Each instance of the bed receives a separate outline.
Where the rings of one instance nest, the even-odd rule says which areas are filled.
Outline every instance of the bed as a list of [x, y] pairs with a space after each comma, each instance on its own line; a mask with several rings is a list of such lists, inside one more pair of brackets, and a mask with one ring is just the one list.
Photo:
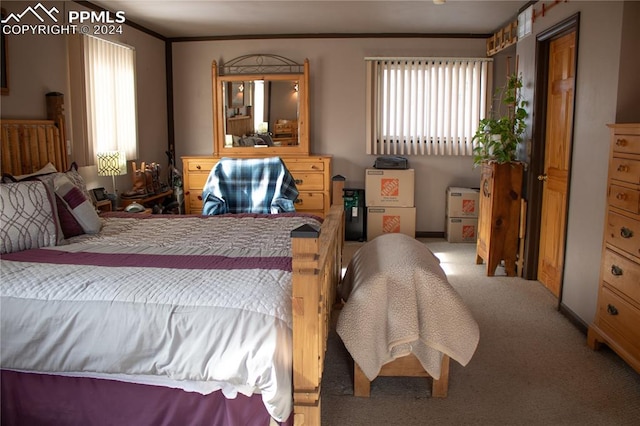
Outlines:
[[[271, 421], [292, 424], [320, 425], [320, 389], [330, 316], [340, 275], [344, 229], [342, 206], [334, 206], [324, 220], [305, 214], [192, 216], [138, 215], [114, 212], [102, 215], [99, 233], [79, 235], [54, 244], [2, 254], [2, 424], [74, 423], [96, 418], [117, 424], [267, 424]], [[8, 138], [4, 119], [2, 123], [2, 173], [30, 173], [50, 162], [59, 170], [66, 170], [66, 155], [51, 155], [64, 150], [55, 121], [41, 124], [53, 135], [35, 155], [16, 159], [16, 153], [32, 152], [33, 138], [27, 137], [29, 122], [10, 121], [16, 137]]]

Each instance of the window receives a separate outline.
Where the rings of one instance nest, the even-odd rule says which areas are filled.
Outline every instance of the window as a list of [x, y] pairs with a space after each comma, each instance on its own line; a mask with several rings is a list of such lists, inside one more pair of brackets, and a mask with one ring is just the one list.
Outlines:
[[265, 84], [264, 80], [257, 80], [253, 82], [254, 84], [253, 112], [254, 116], [254, 129], [259, 129], [259, 133], [266, 133], [265, 125], [263, 124], [265, 115]]
[[367, 65], [367, 100], [366, 104], [367, 134], [367, 154], [417, 155], [472, 155], [472, 139], [479, 121], [486, 113], [489, 74], [491, 70], [491, 59], [443, 58], [365, 58]]
[[112, 42], [89, 36], [82, 36], [82, 53], [84, 60], [84, 87], [86, 98], [86, 115], [88, 143], [87, 152], [89, 158], [95, 159], [95, 153], [106, 151], [124, 151], [128, 160], [137, 159], [137, 115], [135, 89], [135, 52], [133, 48]]

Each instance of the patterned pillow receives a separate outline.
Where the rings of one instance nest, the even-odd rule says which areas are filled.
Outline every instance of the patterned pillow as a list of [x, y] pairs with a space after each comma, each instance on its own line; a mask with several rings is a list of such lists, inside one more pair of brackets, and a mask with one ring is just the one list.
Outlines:
[[[51, 163], [48, 164], [36, 172], [29, 174], [14, 176], [5, 172], [2, 176], [2, 182], [7, 183], [37, 179], [45, 179], [57, 173], [55, 166]], [[86, 186], [84, 179], [79, 173], [77, 163], [73, 162], [70, 167], [69, 170], [64, 173], [71, 181], [74, 185], [78, 187], [86, 198], [92, 202], [93, 202], [93, 198]]]
[[55, 206], [52, 202], [53, 196], [45, 183], [38, 181], [28, 181], [15, 183], [0, 184], [0, 252], [4, 254], [30, 249], [57, 245], [58, 231]]
[[59, 173], [55, 175], [54, 182], [55, 191], [69, 211], [80, 225], [85, 233], [92, 234], [98, 233], [101, 229], [102, 223], [95, 209], [91, 200], [86, 198], [80, 189], [71, 182], [67, 175]]
[[79, 188], [81, 192], [82, 192], [86, 199], [93, 203], [93, 198], [88, 190], [84, 179], [78, 171], [77, 163], [73, 162], [69, 170], [65, 174], [74, 185]]
[[67, 205], [60, 196], [56, 194], [55, 198], [58, 215], [58, 219], [63, 237], [63, 239], [68, 239], [85, 233], [84, 230], [67, 206]]

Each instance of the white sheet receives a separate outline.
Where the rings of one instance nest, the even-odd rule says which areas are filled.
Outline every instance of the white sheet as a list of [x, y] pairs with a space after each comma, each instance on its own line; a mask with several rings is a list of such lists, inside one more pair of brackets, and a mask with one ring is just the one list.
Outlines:
[[226, 395], [261, 393], [268, 411], [277, 420], [286, 420], [292, 409], [291, 368], [291, 273], [280, 269], [237, 268], [229, 270], [191, 269], [188, 260], [210, 256], [245, 257], [290, 257], [290, 230], [306, 223], [319, 226], [317, 220], [307, 217], [281, 218], [179, 218], [158, 218], [138, 219], [106, 218], [101, 234], [76, 238], [71, 244], [47, 249], [63, 254], [68, 253], [81, 264], [87, 253], [163, 255], [188, 255], [182, 267], [96, 266], [89, 261], [83, 266], [1, 260], [1, 368], [94, 377], [164, 385], [207, 394], [221, 388]]

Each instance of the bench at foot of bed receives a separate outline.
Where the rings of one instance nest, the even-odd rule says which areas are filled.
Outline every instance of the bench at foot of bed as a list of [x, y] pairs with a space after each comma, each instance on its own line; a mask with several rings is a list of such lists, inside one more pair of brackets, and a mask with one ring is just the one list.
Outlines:
[[354, 395], [359, 396], [370, 396], [370, 381], [380, 376], [432, 377], [433, 381], [432, 397], [447, 397], [450, 358], [465, 366], [470, 360], [479, 342], [479, 328], [471, 313], [460, 296], [450, 284], [436, 256], [422, 243], [403, 234], [384, 234], [368, 242], [358, 249], [350, 261], [338, 292], [345, 303], [338, 318], [336, 330], [356, 364], [354, 375]]
[[[422, 377], [429, 378], [431, 377], [424, 369], [417, 358], [412, 354], [396, 359], [382, 367], [377, 377]], [[440, 379], [432, 379], [432, 388], [431, 397], [443, 398], [447, 397], [448, 392], [449, 370], [449, 356], [443, 355], [441, 367]], [[354, 362], [354, 396], [361, 397], [370, 397], [370, 385], [371, 383], [355, 361]]]

